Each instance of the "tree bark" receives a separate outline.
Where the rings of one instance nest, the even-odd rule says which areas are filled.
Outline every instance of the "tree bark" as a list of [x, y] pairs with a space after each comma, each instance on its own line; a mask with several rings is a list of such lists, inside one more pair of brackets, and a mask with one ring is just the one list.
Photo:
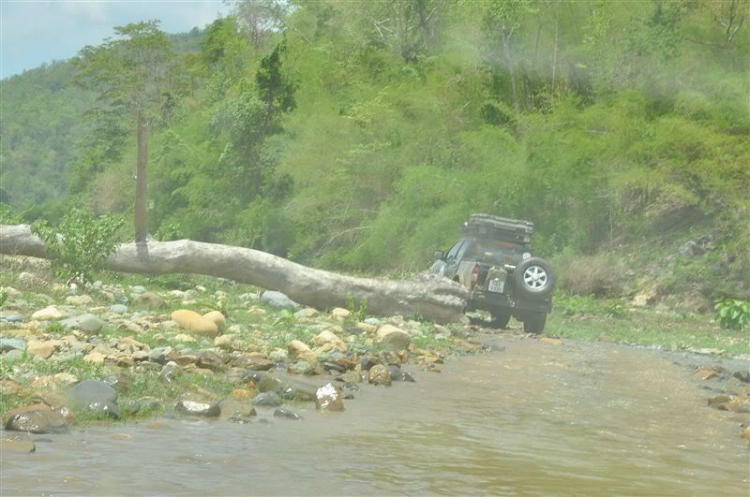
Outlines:
[[520, 119], [521, 113], [521, 109], [516, 82], [514, 66], [510, 50], [510, 38], [512, 34], [508, 32], [504, 25], [503, 27], [503, 31], [501, 35], [504, 52], [508, 66], [511, 83], [513, 101], [516, 114], [516, 119]]
[[[179, 273], [199, 274], [224, 278], [282, 292], [299, 303], [322, 309], [338, 306], [345, 307], [350, 295], [356, 306], [366, 300], [368, 311], [376, 315], [392, 315], [419, 316], [439, 322], [455, 321], [461, 318], [468, 294], [464, 287], [442, 276], [424, 273], [410, 280], [392, 281], [381, 279], [352, 277], [307, 267], [267, 253], [246, 248], [184, 240], [168, 242], [149, 241], [122, 245], [105, 262], [104, 269], [122, 272], [156, 274]], [[43, 258], [52, 258], [46, 254], [43, 241], [31, 233], [29, 225], [0, 225], [0, 254], [19, 255]]]
[[148, 124], [145, 120], [142, 114], [139, 113], [137, 120], [137, 170], [135, 200], [135, 204], [134, 208], [135, 214], [134, 222], [135, 230], [135, 238], [136, 242], [145, 242], [148, 236], [147, 223], [147, 182], [146, 178], [148, 154]]

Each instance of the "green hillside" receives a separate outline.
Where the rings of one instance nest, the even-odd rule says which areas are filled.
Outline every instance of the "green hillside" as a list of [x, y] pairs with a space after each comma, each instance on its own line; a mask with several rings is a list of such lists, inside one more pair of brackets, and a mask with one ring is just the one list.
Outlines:
[[[620, 292], [634, 292], [653, 283], [661, 295], [689, 290], [706, 298], [748, 295], [750, 144], [748, 5], [738, 1], [617, 2], [392, 0], [377, 2], [301, 1], [291, 2], [239, 2], [235, 15], [216, 21], [205, 30], [170, 38], [175, 54], [170, 66], [169, 88], [156, 112], [149, 145], [149, 229], [161, 239], [186, 237], [258, 248], [322, 267], [369, 272], [411, 271], [425, 268], [436, 248], [447, 248], [471, 211], [530, 219], [537, 224], [536, 252], [557, 259], [561, 268], [575, 267], [581, 256], [600, 254], [588, 260], [601, 266], [612, 253], [614, 275], [633, 281]], [[95, 95], [73, 85], [75, 65], [65, 61], [2, 81], [2, 201], [27, 218], [59, 218], [65, 201], [87, 202], [97, 210], [121, 213], [131, 224], [136, 156], [135, 129], [123, 115], [92, 112]], [[677, 249], [688, 240], [697, 240], [701, 254], [680, 257]], [[248, 5], [263, 5], [259, 15], [249, 16]]]

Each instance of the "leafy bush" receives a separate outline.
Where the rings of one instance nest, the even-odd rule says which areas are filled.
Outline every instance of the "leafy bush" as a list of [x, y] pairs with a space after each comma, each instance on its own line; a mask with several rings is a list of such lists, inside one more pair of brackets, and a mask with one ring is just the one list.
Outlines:
[[50, 227], [43, 221], [32, 224], [31, 230], [44, 241], [46, 252], [54, 258], [52, 267], [55, 275], [79, 281], [84, 284], [90, 282], [95, 271], [99, 270], [108, 256], [115, 251], [119, 243], [118, 236], [124, 224], [123, 220], [109, 215], [98, 217], [94, 216], [88, 209], [73, 208], [64, 216], [60, 225], [57, 229]]
[[716, 314], [722, 328], [739, 330], [750, 329], [750, 302], [728, 298], [718, 301], [715, 306]]
[[593, 298], [589, 296], [584, 296], [560, 294], [555, 297], [554, 306], [561, 311], [563, 315], [569, 316], [589, 314], [596, 314], [599, 310], [598, 302]]
[[0, 307], [2, 307], [7, 300], [9, 296], [9, 292], [4, 290], [0, 291]]
[[623, 262], [612, 256], [599, 255], [595, 256], [562, 257], [557, 261], [556, 268], [559, 279], [560, 288], [569, 293], [579, 295], [593, 295], [599, 297], [614, 297], [621, 296], [627, 288], [626, 281], [627, 281], [626, 268]]

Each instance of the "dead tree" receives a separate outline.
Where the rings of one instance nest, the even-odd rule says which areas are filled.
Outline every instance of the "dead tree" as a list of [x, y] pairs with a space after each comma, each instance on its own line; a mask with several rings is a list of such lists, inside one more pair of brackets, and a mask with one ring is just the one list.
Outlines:
[[[356, 303], [367, 302], [368, 311], [376, 315], [392, 315], [419, 316], [439, 322], [453, 321], [461, 317], [467, 298], [466, 290], [460, 285], [438, 275], [423, 274], [410, 280], [393, 281], [384, 279], [358, 278], [312, 268], [260, 251], [239, 247], [186, 240], [164, 242], [150, 241], [124, 244], [105, 261], [104, 269], [132, 273], [159, 274], [175, 273], [198, 274], [224, 278], [282, 292], [299, 303], [321, 309], [344, 306], [350, 298]], [[0, 225], [0, 254], [19, 255], [50, 259], [43, 241], [32, 233], [28, 225]]]

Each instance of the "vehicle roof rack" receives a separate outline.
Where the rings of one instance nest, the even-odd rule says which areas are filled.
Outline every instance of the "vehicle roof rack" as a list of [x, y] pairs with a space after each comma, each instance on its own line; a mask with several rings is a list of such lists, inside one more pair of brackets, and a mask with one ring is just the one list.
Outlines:
[[464, 223], [464, 231], [466, 235], [473, 236], [482, 236], [521, 243], [529, 243], [534, 230], [534, 223], [527, 221], [501, 217], [482, 213], [477, 213], [471, 215], [468, 221]]

